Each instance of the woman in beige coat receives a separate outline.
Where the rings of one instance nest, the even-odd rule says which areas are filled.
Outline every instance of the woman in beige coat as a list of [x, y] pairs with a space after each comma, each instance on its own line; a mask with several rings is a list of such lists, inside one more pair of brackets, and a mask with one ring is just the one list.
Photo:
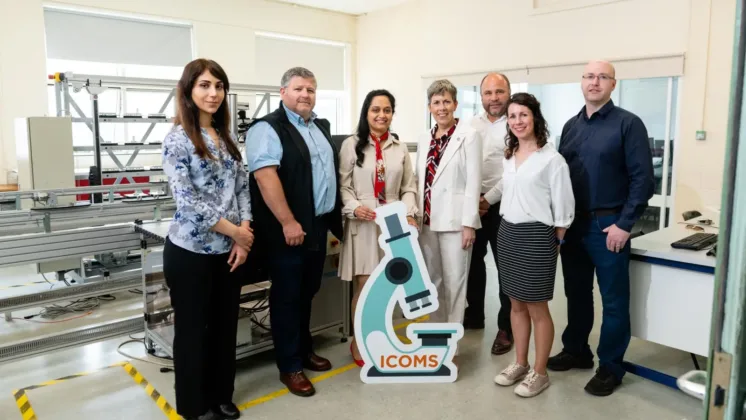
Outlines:
[[[345, 237], [340, 259], [339, 274], [342, 279], [356, 282], [351, 311], [354, 317], [358, 298], [369, 276], [379, 263], [383, 253], [378, 244], [379, 229], [375, 221], [375, 208], [396, 201], [405, 202], [407, 209], [407, 221], [417, 227], [417, 186], [407, 146], [389, 131], [395, 108], [395, 98], [387, 90], [374, 90], [367, 95], [363, 103], [356, 135], [345, 139], [340, 152], [340, 186], [345, 220], [344, 233]], [[354, 360], [360, 366], [364, 365], [354, 339], [350, 348]]]

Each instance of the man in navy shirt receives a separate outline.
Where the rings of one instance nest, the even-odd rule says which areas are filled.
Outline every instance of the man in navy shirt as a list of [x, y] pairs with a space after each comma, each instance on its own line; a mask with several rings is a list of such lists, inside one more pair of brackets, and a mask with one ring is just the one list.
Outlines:
[[597, 276], [603, 304], [603, 318], [598, 349], [599, 367], [584, 389], [592, 395], [609, 396], [621, 382], [624, 372], [622, 361], [630, 340], [629, 298], [630, 294], [629, 279], [630, 231], [645, 209], [654, 192], [654, 177], [647, 130], [640, 118], [630, 112], [616, 106], [610, 98], [616, 85], [615, 70], [609, 62], [594, 61], [587, 65], [582, 76], [582, 89], [585, 100], [584, 108], [564, 125], [558, 149], [569, 165], [576, 205], [575, 221], [567, 233], [560, 249], [568, 309], [568, 324], [562, 336], [563, 351], [549, 360], [548, 368], [557, 372], [574, 368], [589, 369], [594, 366], [593, 355], [588, 344], [588, 338], [593, 325], [593, 283], [594, 269]]

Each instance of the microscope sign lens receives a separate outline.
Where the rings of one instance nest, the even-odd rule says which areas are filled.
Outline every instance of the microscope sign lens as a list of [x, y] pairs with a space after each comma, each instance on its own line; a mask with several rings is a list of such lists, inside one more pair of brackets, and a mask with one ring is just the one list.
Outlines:
[[397, 257], [388, 262], [386, 269], [386, 275], [389, 281], [394, 284], [399, 285], [406, 283], [412, 277], [412, 265], [405, 258]]

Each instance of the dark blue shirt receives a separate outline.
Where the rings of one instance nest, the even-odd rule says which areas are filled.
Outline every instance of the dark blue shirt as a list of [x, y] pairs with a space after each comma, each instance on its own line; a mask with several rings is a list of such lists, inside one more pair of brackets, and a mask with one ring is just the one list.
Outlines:
[[558, 150], [565, 159], [569, 167], [578, 216], [594, 210], [621, 208], [621, 216], [616, 225], [629, 233], [637, 220], [641, 216], [654, 192], [654, 176], [651, 152], [646, 128], [639, 117], [630, 112], [616, 106], [610, 101], [589, 118], [584, 105], [579, 114], [568, 120], [563, 129]]

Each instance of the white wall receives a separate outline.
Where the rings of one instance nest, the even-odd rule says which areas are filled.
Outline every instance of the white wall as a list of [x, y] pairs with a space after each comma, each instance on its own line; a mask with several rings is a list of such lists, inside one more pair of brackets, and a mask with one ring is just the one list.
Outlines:
[[41, 6], [37, 1], [26, 1], [0, 0], [0, 5], [4, 11], [13, 11], [0, 14], [0, 184], [5, 183], [8, 169], [16, 169], [15, 139], [14, 134], [14, 117], [45, 115], [47, 108], [47, 96], [45, 82], [46, 75], [43, 18]]
[[[223, 0], [213, 3], [197, 0], [62, 0], [53, 4], [130, 14], [142, 17], [163, 18], [193, 23], [196, 56], [214, 59], [224, 67], [233, 83], [255, 83], [256, 69], [263, 64], [254, 60], [256, 31], [274, 32], [348, 43], [352, 45], [353, 58], [356, 35], [356, 19], [352, 16], [261, 0]], [[13, 133], [13, 120], [17, 117], [47, 114], [46, 73], [46, 62], [42, 0], [0, 0], [3, 9], [13, 12], [0, 14], [0, 183], [5, 183], [6, 171], [15, 167], [15, 145]]]
[[[374, 88], [390, 88], [399, 103], [394, 124], [404, 140], [413, 141], [426, 126], [424, 79], [439, 76], [450, 77], [470, 73], [576, 63], [602, 58], [614, 61], [685, 54], [685, 61], [678, 155], [675, 161], [675, 217], [685, 210], [719, 203], [721, 184], [735, 16], [735, 0], [639, 0], [601, 1], [595, 6], [573, 7], [589, 0], [568, 0], [538, 3], [529, 1], [501, 0], [475, 0], [456, 2], [449, 0], [415, 0], [410, 3], [360, 17], [358, 28], [358, 99]], [[695, 130], [708, 130], [708, 141], [696, 143]], [[534, 9], [534, 4], [551, 4], [545, 8]], [[617, 71], [617, 77], [623, 79], [626, 75]], [[580, 82], [579, 73], [576, 79], [563, 82]]]

